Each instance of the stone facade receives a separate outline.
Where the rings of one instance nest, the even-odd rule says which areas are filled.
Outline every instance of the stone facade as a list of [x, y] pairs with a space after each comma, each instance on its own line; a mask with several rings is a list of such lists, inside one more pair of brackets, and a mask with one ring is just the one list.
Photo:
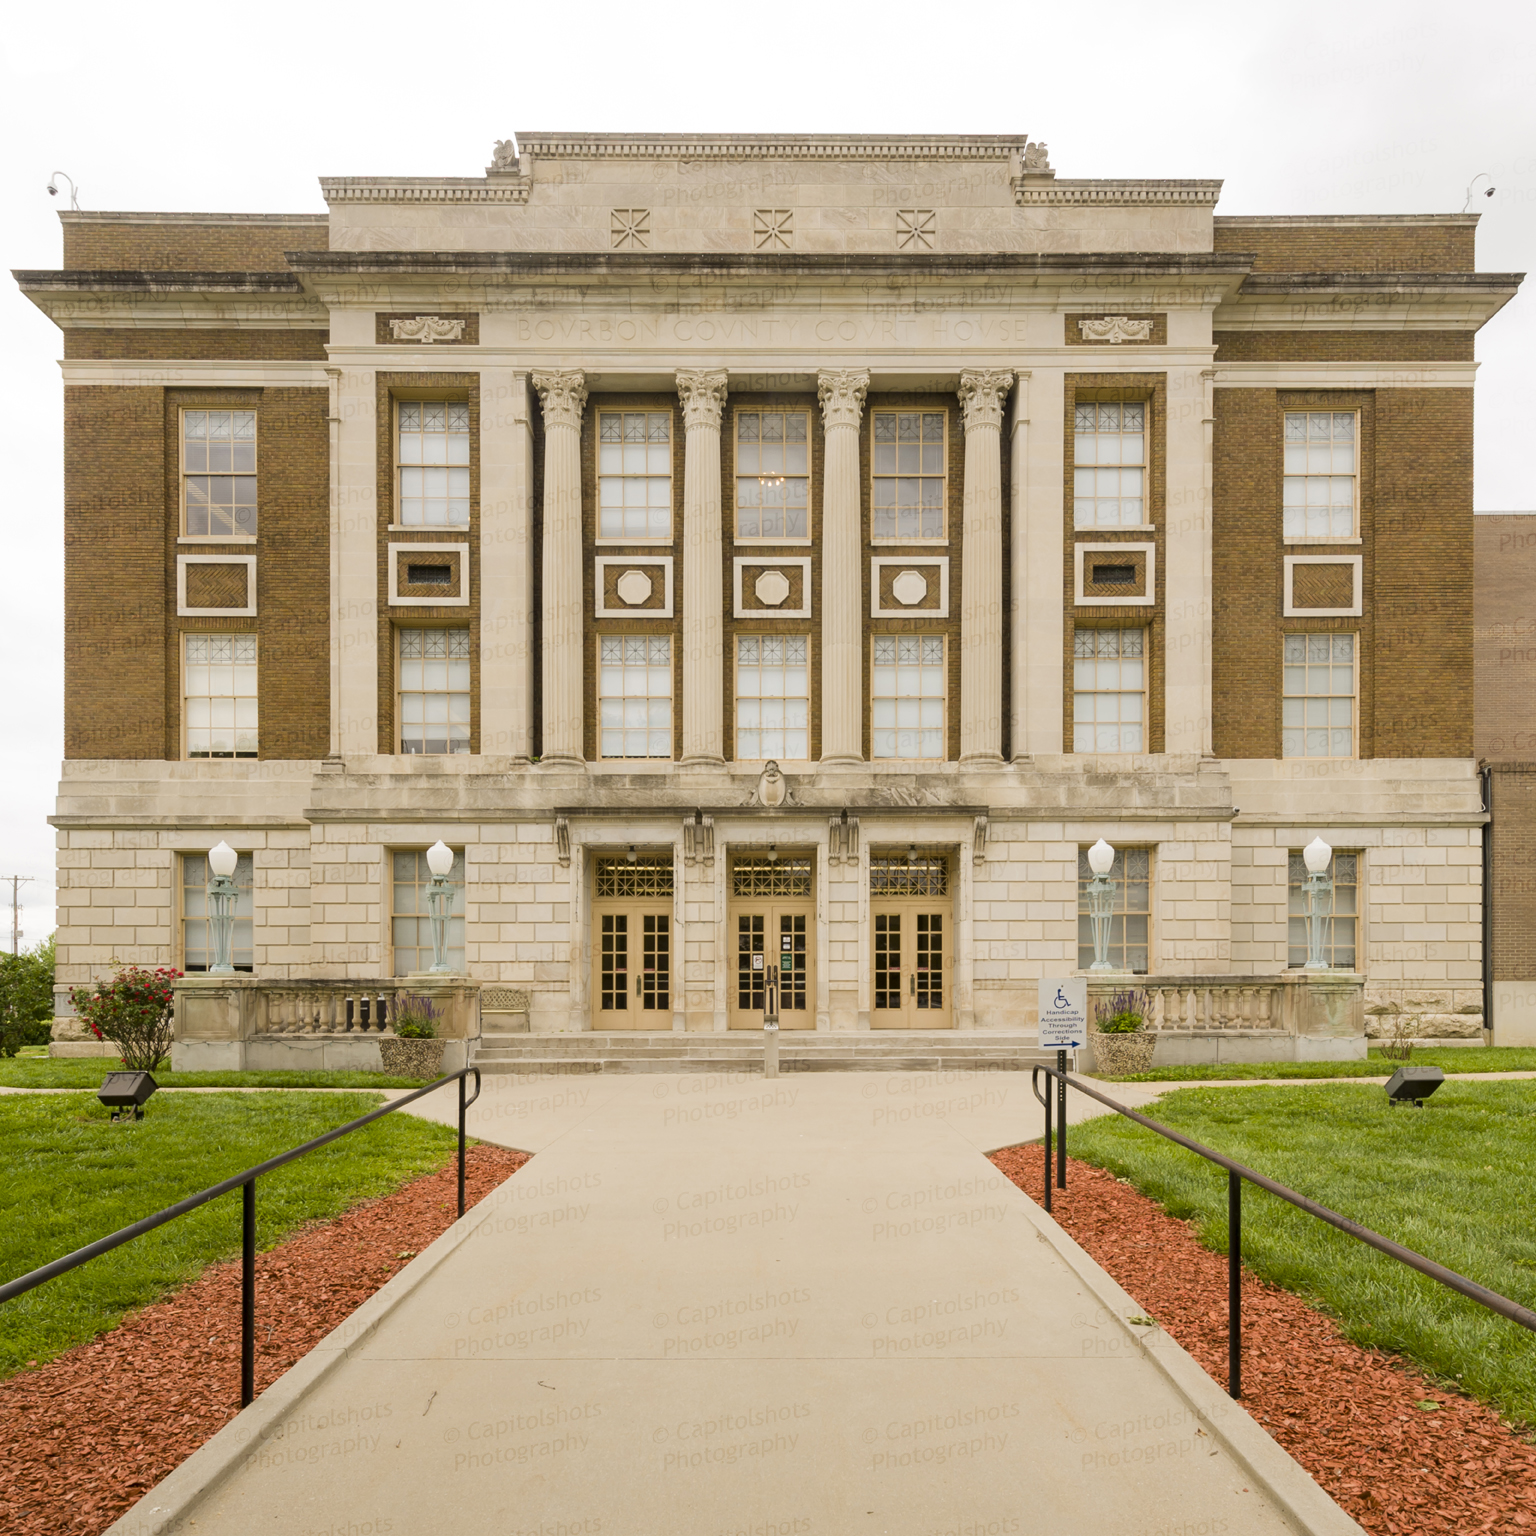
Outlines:
[[[1471, 337], [1515, 292], [1519, 278], [1473, 270], [1474, 217], [1219, 219], [1219, 183], [1060, 179], [1016, 138], [799, 139], [531, 135], [482, 179], [330, 179], [325, 220], [65, 213], [66, 269], [18, 277], [65, 334], [67, 534], [66, 762], [58, 800], [61, 986], [123, 961], [186, 963], [181, 860], [224, 838], [252, 858], [251, 967], [270, 981], [393, 977], [401, 965], [399, 856], [443, 840], [464, 853], [463, 966], [480, 983], [524, 993], [533, 1032], [606, 1028], [598, 930], [609, 861], [669, 865], [643, 912], [670, 947], [647, 1027], [715, 1031], [731, 1024], [748, 898], [736, 867], [799, 860], [798, 917], [769, 903], [764, 922], [804, 923], [807, 1028], [1032, 1029], [1036, 979], [1079, 967], [1078, 851], [1100, 838], [1148, 854], [1146, 967], [1152, 976], [1278, 977], [1293, 963], [1288, 860], [1317, 833], [1359, 862], [1355, 965], [1373, 1035], [1407, 1012], [1419, 1036], [1477, 1038], [1482, 1028], [1482, 809], [1472, 738]], [[212, 539], [184, 532], [181, 432], [189, 410], [255, 413], [256, 532]], [[1348, 534], [1287, 538], [1283, 523], [1286, 412], [1337, 413], [1354, 423], [1356, 504]], [[255, 636], [259, 741], [253, 756], [189, 757], [188, 636]], [[1285, 756], [1283, 644], [1291, 636], [1347, 636], [1352, 647], [1349, 750], [1318, 758]], [[463, 751], [408, 751], [402, 634], [467, 632], [462, 659]], [[401, 404], [462, 408], [462, 513], [408, 513]], [[1080, 638], [1134, 632], [1140, 734], [1081, 751]], [[801, 644], [803, 748], [752, 757], [742, 644]], [[1083, 521], [1082, 410], [1137, 406], [1137, 513]], [[184, 601], [177, 573], [194, 556], [255, 561], [245, 610], [226, 618]], [[804, 441], [803, 468], [752, 468], [746, 413]], [[737, 502], [801, 476], [805, 523], [748, 524]], [[651, 434], [653, 490], [605, 487], [633, 422]], [[646, 749], [619, 756], [620, 687], [655, 706]], [[893, 758], [884, 718], [910, 685], [913, 721]], [[617, 683], [624, 638], [661, 646], [627, 683]], [[884, 458], [896, 421], [917, 424], [911, 466]], [[891, 892], [931, 863], [930, 907]], [[198, 593], [241, 587], [205, 563]], [[447, 576], [408, 581], [416, 549]], [[919, 920], [942, 960], [912, 960]]]

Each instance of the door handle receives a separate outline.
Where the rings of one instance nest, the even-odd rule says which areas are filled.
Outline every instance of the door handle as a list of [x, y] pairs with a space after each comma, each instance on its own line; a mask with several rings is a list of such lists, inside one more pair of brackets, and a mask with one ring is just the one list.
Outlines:
[[643, 977], [641, 974], [637, 974], [636, 981], [636, 997], [642, 996]]
[[909, 976], [909, 995], [915, 997], [915, 973], [911, 973]]

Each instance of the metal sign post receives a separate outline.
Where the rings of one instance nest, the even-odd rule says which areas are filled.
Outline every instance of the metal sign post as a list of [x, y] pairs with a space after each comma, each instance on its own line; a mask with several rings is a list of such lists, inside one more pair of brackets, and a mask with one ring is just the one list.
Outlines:
[[[1038, 984], [1039, 1047], [1056, 1049], [1058, 1073], [1067, 1072], [1067, 1050], [1080, 1048], [1086, 1040], [1087, 978], [1041, 978]], [[1065, 1076], [1056, 1079], [1057, 1101], [1056, 1111], [1057, 1129], [1055, 1152], [1057, 1188], [1065, 1188], [1067, 1123]], [[1050, 1169], [1048, 1165], [1045, 1171], [1047, 1193], [1049, 1197]], [[1049, 1159], [1050, 1149], [1048, 1141], [1045, 1153]]]
[[778, 1073], [779, 1005], [779, 967], [769, 965], [765, 970], [764, 991], [764, 1014], [763, 1023], [765, 1048], [764, 1065], [764, 1077], [776, 1078]]

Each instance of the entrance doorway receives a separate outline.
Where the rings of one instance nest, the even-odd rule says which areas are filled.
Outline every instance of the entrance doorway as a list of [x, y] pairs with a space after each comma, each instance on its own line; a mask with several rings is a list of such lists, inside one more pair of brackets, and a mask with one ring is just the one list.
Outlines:
[[909, 854], [872, 854], [870, 862], [870, 910], [872, 953], [871, 1028], [927, 1030], [952, 1028], [951, 990], [953, 938], [953, 904], [949, 889], [949, 859], [943, 855]]
[[673, 861], [671, 852], [636, 854], [632, 864], [626, 855], [596, 857], [592, 921], [592, 1027], [596, 1030], [671, 1031], [673, 1004]]
[[815, 907], [814, 862], [811, 855], [753, 854], [733, 857], [731, 871], [731, 895], [728, 920], [735, 947], [735, 972], [730, 981], [729, 1027], [736, 1029], [762, 1029], [766, 966], [778, 966], [780, 977], [779, 1021], [781, 1029], [815, 1029]]

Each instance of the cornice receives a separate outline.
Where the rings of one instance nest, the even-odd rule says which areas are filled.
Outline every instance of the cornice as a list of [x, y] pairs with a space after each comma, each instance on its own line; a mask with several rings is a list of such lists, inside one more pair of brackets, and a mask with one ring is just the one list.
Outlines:
[[169, 225], [215, 227], [326, 227], [330, 221], [327, 214], [202, 213], [190, 212], [58, 210], [58, 218], [62, 224], [94, 224]]
[[527, 204], [532, 184], [532, 175], [524, 174], [500, 174], [483, 178], [458, 178], [354, 177], [320, 178], [320, 186], [328, 206], [363, 203]]
[[1220, 180], [1154, 180], [1064, 179], [1035, 175], [1020, 175], [1011, 180], [1015, 204], [1021, 207], [1079, 205], [1108, 206], [1215, 206], [1224, 183]]
[[531, 132], [517, 135], [521, 155], [554, 159], [801, 160], [977, 160], [1018, 159], [1026, 145], [1028, 135], [792, 135], [626, 134]]
[[289, 272], [185, 272], [126, 269], [13, 269], [12, 275], [24, 293], [61, 292], [120, 292], [131, 291], [151, 293], [198, 291], [226, 293], [290, 293], [300, 297], [304, 291], [301, 282]]

